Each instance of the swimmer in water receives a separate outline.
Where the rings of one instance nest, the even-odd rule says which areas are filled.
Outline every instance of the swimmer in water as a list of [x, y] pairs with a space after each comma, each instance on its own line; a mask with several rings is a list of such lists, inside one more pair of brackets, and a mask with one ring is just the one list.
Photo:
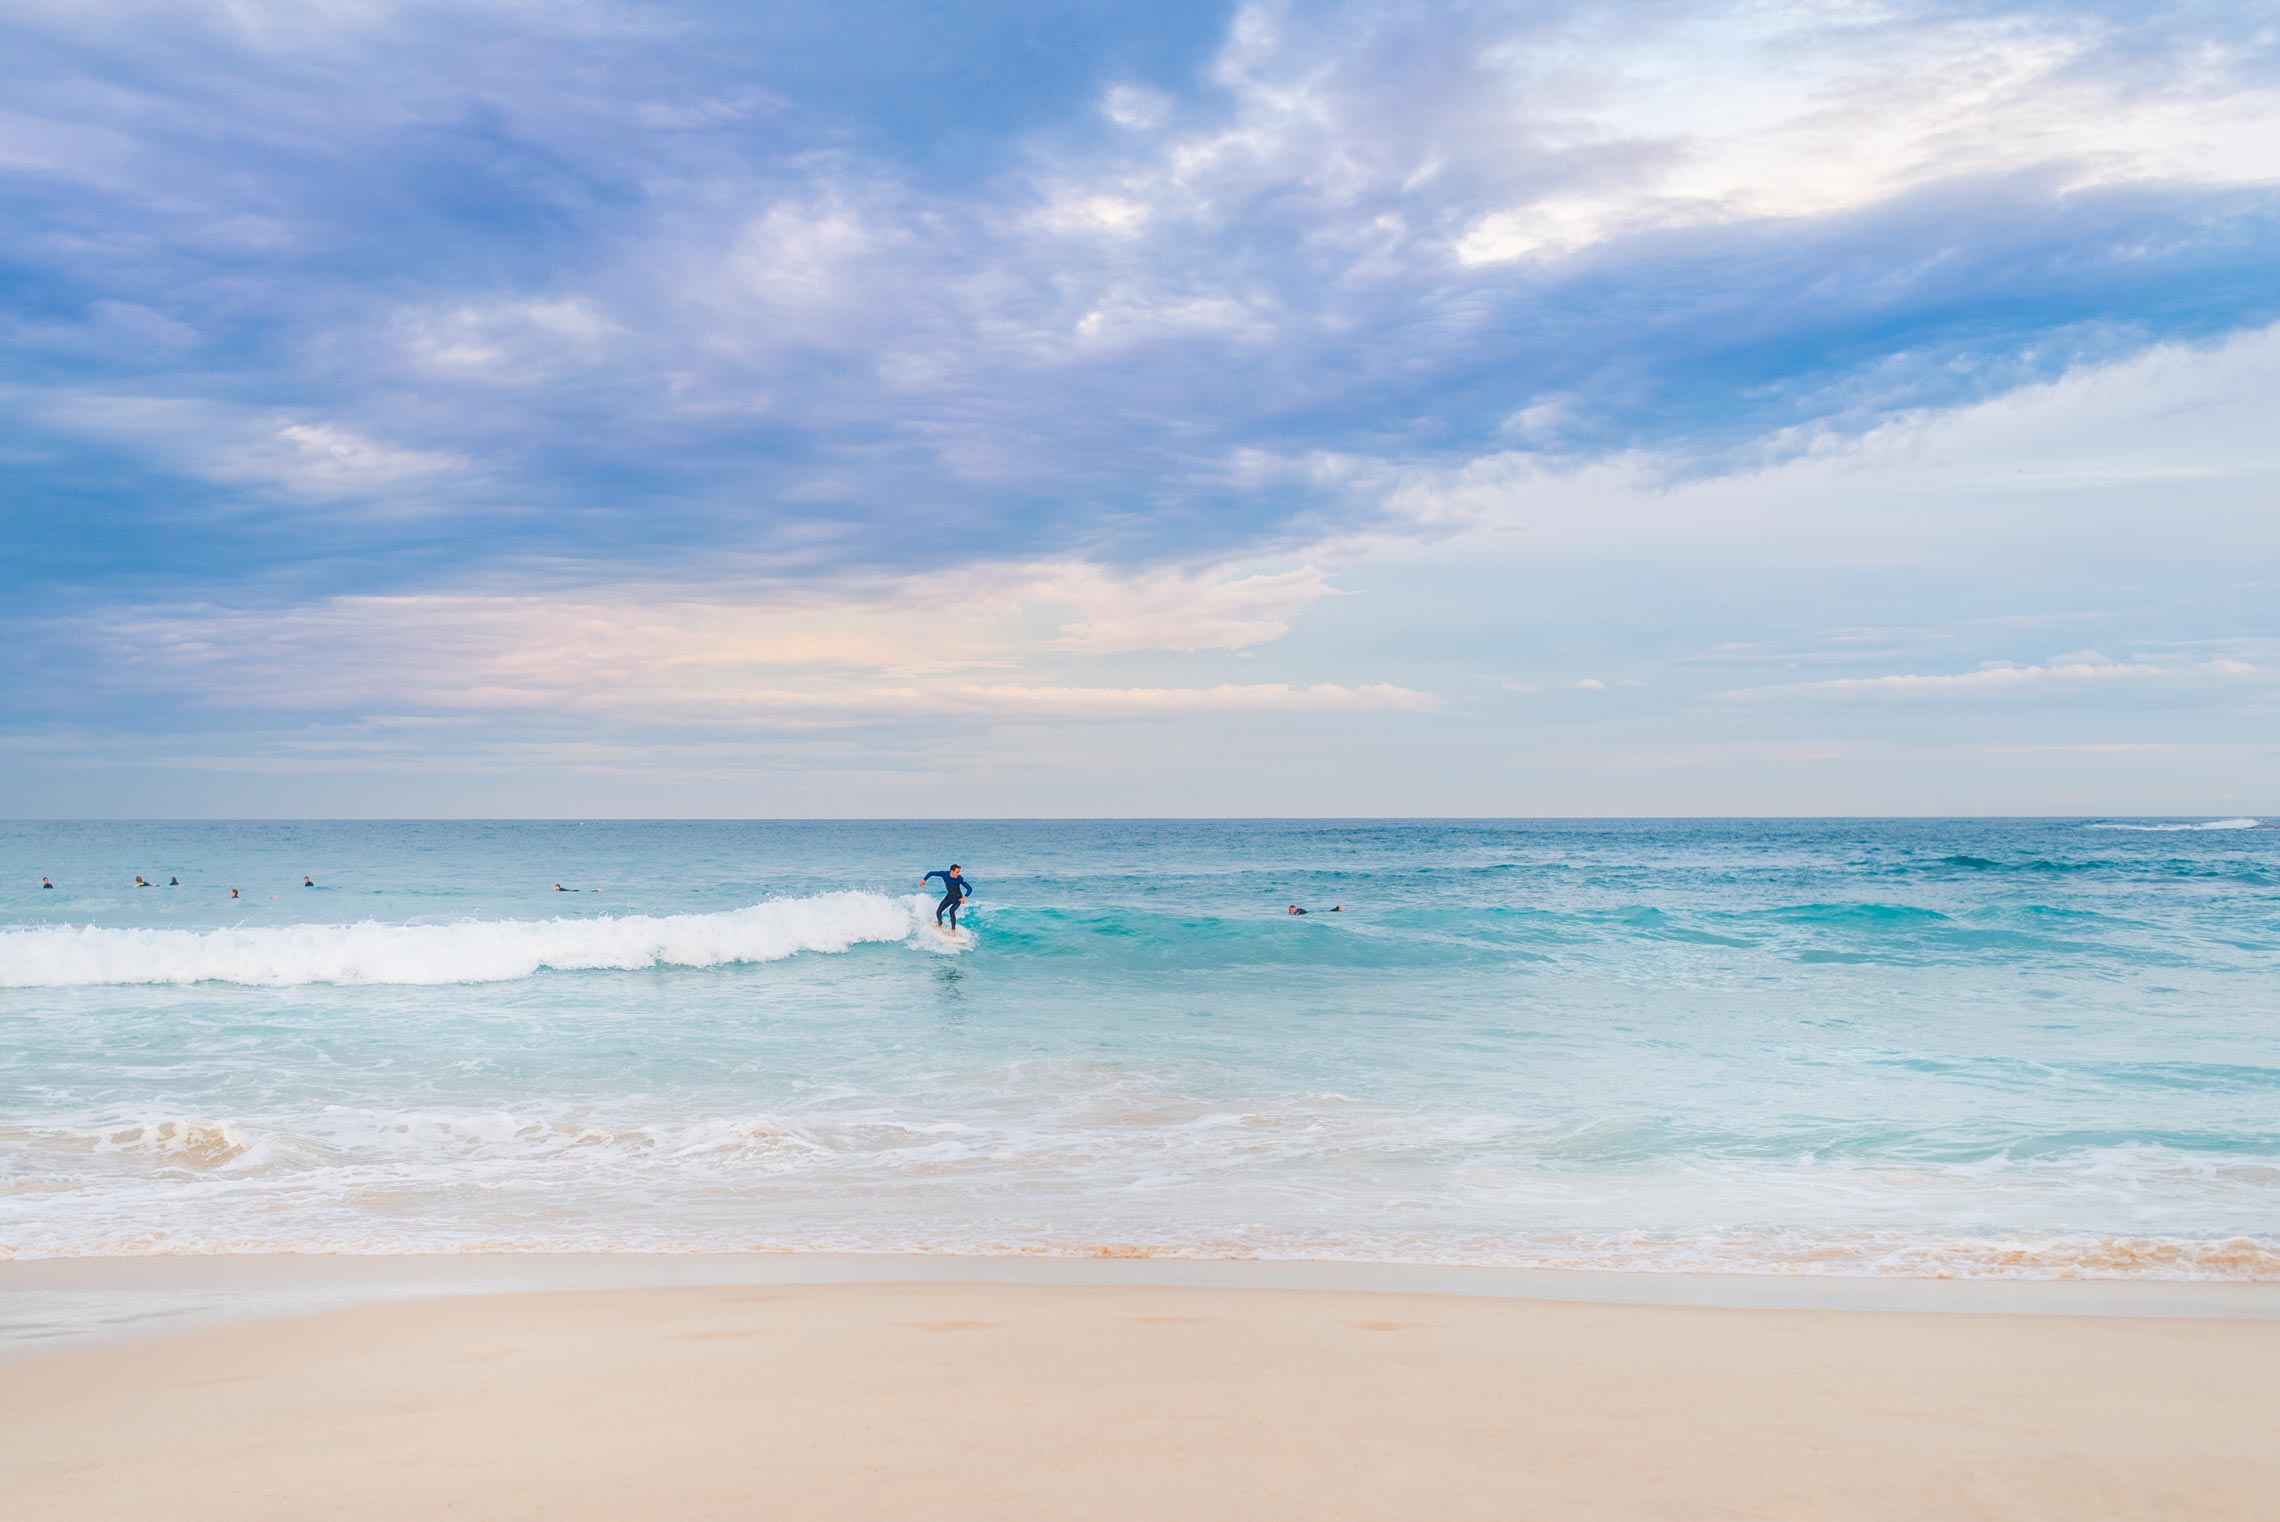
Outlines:
[[[1287, 913], [1291, 915], [1305, 915], [1312, 912], [1295, 904], [1288, 907]], [[1343, 912], [1342, 905], [1336, 905], [1326, 912], [1335, 913]]]
[[178, 877], [170, 875], [169, 887], [180, 886]]
[[42, 890], [53, 890], [53, 883], [47, 877], [43, 876], [42, 885]]
[[553, 891], [560, 893], [568, 891], [558, 882], [553, 885]]
[[146, 888], [151, 886], [145, 879], [138, 874], [135, 878], [135, 885], [139, 888]]
[[233, 887], [229, 891], [229, 897], [233, 900], [240, 898], [239, 890]]
[[1287, 912], [1290, 915], [1306, 915], [1309, 911], [1294, 904], [1288, 907]]
[[315, 887], [313, 879], [305, 875], [303, 884], [304, 888], [311, 888]]

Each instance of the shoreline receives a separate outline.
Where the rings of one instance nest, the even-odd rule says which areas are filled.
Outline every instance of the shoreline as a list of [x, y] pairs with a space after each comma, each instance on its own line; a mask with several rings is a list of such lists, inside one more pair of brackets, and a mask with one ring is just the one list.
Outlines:
[[55, 1258], [0, 1262], [0, 1363], [165, 1337], [197, 1329], [340, 1311], [385, 1303], [468, 1296], [742, 1286], [943, 1285], [1193, 1289], [1406, 1294], [1567, 1303], [1749, 1310], [2280, 1321], [2280, 1282], [1869, 1277], [1599, 1271], [1304, 1260], [810, 1253], [493, 1253], [368, 1256], [273, 1254]]
[[1582, 1302], [1485, 1294], [1119, 1284], [874, 1282], [692, 1286], [475, 1295], [387, 1303], [0, 1363], [0, 1488], [20, 1522], [99, 1515], [381, 1518], [460, 1512], [494, 1518], [720, 1519], [766, 1514], [843, 1519], [1094, 1519], [1535, 1516], [1639, 1522], [1684, 1515], [1909, 1522], [1928, 1516], [2002, 1516], [2009, 1522], [2250, 1522], [2280, 1493], [2280, 1320], [1994, 1313], [1970, 1316]]

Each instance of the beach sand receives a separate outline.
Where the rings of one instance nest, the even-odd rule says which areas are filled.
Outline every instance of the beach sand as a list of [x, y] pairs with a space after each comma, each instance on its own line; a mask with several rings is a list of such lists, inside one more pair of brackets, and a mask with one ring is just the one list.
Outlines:
[[2271, 1519], [2280, 1508], [2280, 1321], [1751, 1309], [1577, 1303], [1434, 1294], [1031, 1284], [747, 1285], [435, 1298], [228, 1327], [0, 1364], [0, 1493], [12, 1522], [64, 1517], [818, 1519], [1223, 1518], [1734, 1518]]

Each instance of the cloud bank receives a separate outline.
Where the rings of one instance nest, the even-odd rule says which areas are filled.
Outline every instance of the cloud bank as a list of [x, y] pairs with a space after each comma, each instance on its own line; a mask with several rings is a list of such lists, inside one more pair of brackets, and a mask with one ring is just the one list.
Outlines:
[[[314, 724], [382, 767], [478, 775], [499, 756], [586, 776], [597, 747], [701, 778], [753, 767], [844, 778], [858, 744], [883, 809], [926, 758], [892, 737], [911, 715], [1001, 768], [1049, 752], [1080, 809], [1130, 800], [1122, 742], [1082, 737], [1145, 719], [1165, 777], [1296, 776], [1331, 806], [1376, 812], [1607, 807], [1594, 778], [1696, 755], [1685, 787], [1616, 811], [1752, 805], [1752, 753], [1793, 769], [1892, 738], [1812, 729], [1890, 698], [1984, 701], [1932, 742], [1977, 746], [1997, 704], [2023, 705], [2011, 743], [2087, 757], [2154, 691], [2202, 714], [2155, 790], [2174, 803], [2246, 788], [2271, 698], [2272, 408], [2280, 393], [2270, 252], [2280, 223], [2280, 35], [2253, 8], [1886, 5], [1179, 4], [1116, 17], [1064, 5], [775, 7], [749, 16], [675, 5], [147, 4], [17, 5], [0, 24], [0, 450], [9, 462], [0, 618], [26, 660], [0, 690], [0, 733], [50, 763], [30, 807], [109, 812], [77, 761], [135, 737], [200, 768], [294, 775]], [[1794, 784], [1832, 807], [1935, 805], [1920, 758]], [[152, 775], [141, 795], [195, 812], [268, 795]], [[2048, 793], [2125, 807], [2146, 776], [2086, 770]], [[699, 757], [774, 729], [801, 747]]]

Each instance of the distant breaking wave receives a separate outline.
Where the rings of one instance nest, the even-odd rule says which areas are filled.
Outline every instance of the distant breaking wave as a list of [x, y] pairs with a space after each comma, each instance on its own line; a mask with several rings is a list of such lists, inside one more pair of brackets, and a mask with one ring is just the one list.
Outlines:
[[685, 915], [466, 921], [449, 924], [311, 924], [195, 931], [138, 928], [46, 927], [0, 931], [0, 988], [219, 982], [274, 987], [320, 984], [438, 985], [509, 981], [547, 970], [629, 970], [653, 967], [706, 967], [780, 960], [803, 952], [842, 952], [859, 943], [906, 941], [920, 925], [918, 902], [870, 892], [842, 891], [808, 897], [771, 900], [732, 911]]
[[2144, 832], [2179, 832], [2254, 829], [2263, 827], [2261, 819], [2244, 817], [2191, 823], [2146, 823], [2098, 822], [2087, 825], [2089, 829]]

